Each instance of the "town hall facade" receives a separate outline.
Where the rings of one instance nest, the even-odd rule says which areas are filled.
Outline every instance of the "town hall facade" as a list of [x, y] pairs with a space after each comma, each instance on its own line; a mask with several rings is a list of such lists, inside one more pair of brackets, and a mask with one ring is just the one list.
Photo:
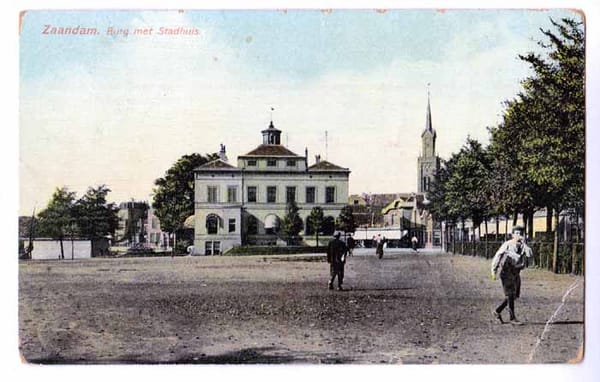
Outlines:
[[195, 231], [194, 244], [196, 253], [204, 255], [221, 254], [234, 246], [243, 245], [274, 245], [281, 241], [279, 226], [286, 213], [286, 205], [291, 200], [295, 201], [304, 224], [304, 231], [300, 234], [306, 236], [311, 235], [307, 221], [313, 207], [322, 207], [326, 221], [333, 222], [347, 203], [350, 170], [316, 157], [315, 163], [309, 166], [307, 149], [304, 156], [297, 155], [281, 144], [281, 130], [275, 128], [271, 120], [269, 127], [262, 131], [262, 144], [246, 154], [238, 156], [236, 166], [229, 163], [224, 144], [220, 148], [219, 158], [195, 169]]

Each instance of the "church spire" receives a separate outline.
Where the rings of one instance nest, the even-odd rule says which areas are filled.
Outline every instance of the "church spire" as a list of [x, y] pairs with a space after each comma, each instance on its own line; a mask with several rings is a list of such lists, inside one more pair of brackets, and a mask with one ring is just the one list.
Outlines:
[[425, 128], [421, 136], [422, 138], [428, 131], [435, 139], [436, 133], [437, 132], [433, 129], [432, 124], [431, 112], [430, 99], [430, 88], [429, 90], [430, 83], [428, 83], [427, 86], [427, 104], [426, 119]]
[[427, 87], [427, 108], [426, 123], [425, 130], [428, 131], [433, 131], [431, 117], [430, 98], [430, 93], [429, 86], [430, 84], [428, 82]]

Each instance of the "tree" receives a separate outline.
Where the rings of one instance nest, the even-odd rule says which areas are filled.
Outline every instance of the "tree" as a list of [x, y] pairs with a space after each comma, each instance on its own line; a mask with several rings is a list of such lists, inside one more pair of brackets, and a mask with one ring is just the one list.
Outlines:
[[63, 186], [62, 188], [57, 188], [53, 194], [45, 210], [41, 211], [38, 216], [39, 220], [38, 234], [42, 236], [46, 235], [60, 241], [60, 258], [64, 260], [64, 255], [63, 238], [69, 234], [73, 235], [74, 231], [74, 208], [76, 193], [69, 191], [67, 187]]
[[321, 207], [316, 206], [313, 207], [309, 216], [307, 220], [307, 224], [310, 230], [315, 233], [317, 246], [319, 246], [319, 234], [322, 229], [322, 225], [324, 221], [324, 215], [323, 211]]
[[74, 207], [75, 219], [79, 228], [80, 235], [92, 239], [113, 235], [118, 226], [118, 218], [117, 214], [118, 210], [114, 203], [107, 203], [107, 195], [111, 190], [105, 185], [100, 185], [95, 188], [89, 187], [86, 193], [76, 203]]
[[339, 215], [336, 220], [336, 225], [338, 229], [347, 233], [350, 232], [355, 232], [355, 225], [352, 207], [347, 205], [343, 207]]
[[[529, 64], [533, 70], [533, 74], [522, 82], [523, 90], [516, 98], [507, 102], [502, 123], [492, 135], [492, 144], [510, 151], [511, 166], [518, 179], [511, 185], [518, 187], [521, 200], [512, 200], [513, 205], [525, 202], [529, 209], [524, 211], [529, 216], [530, 226], [535, 207], [547, 207], [549, 219], [554, 214], [554, 227], [557, 227], [559, 211], [571, 207], [583, 209], [585, 151], [585, 95], [584, 91], [585, 57], [585, 39], [582, 24], [569, 19], [562, 19], [560, 23], [550, 20], [557, 31], [540, 30], [549, 42], [540, 41], [539, 45], [545, 49], [545, 55], [531, 53], [519, 55], [520, 59]], [[557, 272], [558, 231], [554, 229], [553, 271]], [[548, 229], [553, 225], [547, 224]]]
[[178, 159], [172, 167], [168, 169], [164, 177], [155, 180], [154, 196], [152, 205], [155, 210], [155, 215], [159, 218], [162, 229], [168, 232], [176, 232], [181, 229], [186, 218], [194, 214], [194, 169], [208, 162], [218, 158], [218, 154], [208, 154], [205, 156], [196, 153], [185, 155]]
[[557, 31], [540, 30], [550, 42], [539, 41], [539, 45], [546, 49], [546, 57], [530, 53], [520, 58], [531, 65], [535, 74], [523, 82], [526, 95], [536, 107], [533, 114], [536, 129], [541, 129], [535, 135], [533, 130], [530, 140], [525, 141], [525, 147], [529, 154], [522, 158], [528, 167], [528, 175], [535, 184], [544, 188], [547, 193], [548, 207], [554, 209], [554, 242], [552, 268], [554, 272], [558, 272], [558, 214], [565, 208], [582, 206], [584, 188], [585, 144], [585, 39], [582, 24], [570, 19], [563, 19], [559, 22], [551, 21]]
[[292, 200], [287, 203], [286, 208], [286, 213], [282, 221], [282, 225], [281, 226], [282, 232], [286, 238], [288, 245], [292, 243], [294, 238], [302, 231], [303, 227], [303, 223], [298, 213], [299, 209], [295, 201]]
[[451, 173], [450, 173], [445, 185], [446, 199], [450, 214], [464, 218], [470, 218], [473, 223], [473, 227], [477, 227], [487, 218], [490, 209], [489, 202], [489, 196], [487, 193], [486, 180], [489, 174], [489, 161], [484, 149], [479, 142], [468, 137], [466, 143], [461, 149], [459, 153], [455, 155]]

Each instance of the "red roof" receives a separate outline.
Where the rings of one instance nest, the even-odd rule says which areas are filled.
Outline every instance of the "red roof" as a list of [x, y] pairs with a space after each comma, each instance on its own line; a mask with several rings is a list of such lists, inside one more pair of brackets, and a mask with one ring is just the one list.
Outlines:
[[240, 170], [240, 169], [227, 163], [220, 159], [217, 159], [210, 162], [204, 164], [196, 168], [196, 170], [216, 170], [214, 169], [221, 170]]
[[309, 167], [308, 170], [311, 171], [317, 170], [322, 171], [322, 170], [329, 171], [350, 171], [346, 168], [344, 168], [336, 165], [324, 160], [322, 160], [317, 163]]
[[262, 144], [256, 148], [243, 156], [290, 156], [297, 157], [299, 156], [281, 145], [266, 144]]

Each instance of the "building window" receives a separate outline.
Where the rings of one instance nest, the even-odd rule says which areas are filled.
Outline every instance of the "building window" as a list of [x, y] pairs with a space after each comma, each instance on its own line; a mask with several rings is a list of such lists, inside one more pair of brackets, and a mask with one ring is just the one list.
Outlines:
[[258, 234], [258, 220], [253, 216], [249, 216], [247, 222], [248, 222], [247, 231], [248, 229], [248, 234], [253, 235], [254, 235]]
[[306, 203], [315, 203], [315, 187], [306, 187]]
[[335, 187], [326, 187], [326, 195], [325, 202], [328, 203], [334, 203], [335, 201]]
[[295, 199], [296, 189], [295, 187], [286, 187], [286, 203], [295, 202], [296, 198]]
[[218, 241], [208, 241], [206, 242], [205, 243], [205, 255], [216, 255], [220, 254], [220, 242]]
[[206, 221], [206, 225], [207, 233], [210, 234], [216, 234], [218, 233], [219, 221], [219, 217], [213, 214], [207, 216]]
[[276, 186], [268, 186], [267, 189], [267, 203], [275, 203], [276, 201]]
[[257, 202], [257, 187], [255, 186], [250, 186], [247, 188], [247, 192], [248, 202]]
[[218, 201], [218, 190], [216, 186], [208, 186], [207, 189], [207, 202], [210, 203], [217, 203]]
[[229, 186], [227, 190], [228, 203], [236, 203], [237, 201], [237, 187], [233, 186]]
[[296, 161], [294, 160], [287, 160], [286, 162], [286, 166], [289, 167], [295, 167], [296, 165]]
[[267, 162], [267, 166], [270, 167], [275, 167], [277, 165], [277, 161], [274, 159], [268, 159]]
[[228, 225], [230, 234], [231, 233], [236, 231], [236, 219], [229, 219], [229, 223]]
[[250, 167], [254, 167], [257, 166], [257, 160], [253, 159], [251, 159], [247, 161], [247, 165]]

